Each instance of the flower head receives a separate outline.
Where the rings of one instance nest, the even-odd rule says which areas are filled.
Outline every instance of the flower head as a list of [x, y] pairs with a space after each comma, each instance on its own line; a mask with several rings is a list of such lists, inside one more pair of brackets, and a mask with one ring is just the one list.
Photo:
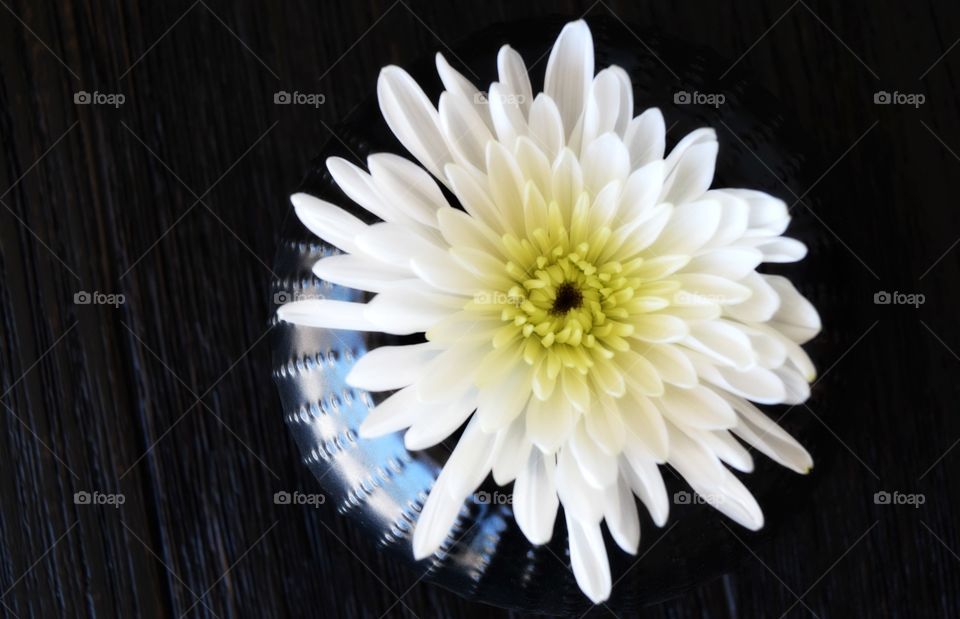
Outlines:
[[[667, 462], [724, 514], [747, 528], [760, 529], [764, 520], [757, 502], [727, 466], [750, 472], [753, 458], [737, 438], [791, 469], [805, 473], [813, 464], [807, 451], [750, 403], [802, 403], [815, 370], [800, 345], [820, 331], [819, 315], [786, 278], [755, 272], [760, 263], [799, 261], [807, 251], [800, 242], [781, 236], [790, 220], [785, 203], [765, 193], [742, 189], [711, 189], [718, 146], [714, 130], [701, 128], [684, 137], [665, 158], [665, 121], [657, 108], [633, 116], [632, 88], [626, 72], [614, 65], [594, 75], [592, 37], [586, 24], [579, 20], [564, 27], [549, 57], [543, 91], [534, 97], [522, 58], [507, 45], [498, 55], [499, 80], [484, 95], [438, 54], [437, 67], [445, 88], [436, 109], [412, 78], [399, 67], [385, 67], [377, 83], [380, 106], [388, 125], [419, 164], [392, 154], [371, 154], [367, 171], [336, 157], [326, 162], [333, 178], [351, 199], [383, 221], [369, 225], [336, 206], [301, 193], [291, 197], [299, 217], [313, 232], [345, 252], [316, 262], [314, 274], [334, 283], [376, 294], [367, 304], [313, 299], [282, 306], [280, 318], [308, 326], [426, 335], [423, 344], [379, 347], [360, 358], [346, 380], [359, 389], [395, 392], [372, 410], [359, 430], [367, 438], [405, 429], [408, 449], [426, 449], [467, 425], [423, 506], [412, 540], [415, 556], [425, 558], [441, 547], [464, 502], [491, 473], [498, 484], [512, 483], [515, 520], [533, 544], [550, 540], [559, 505], [563, 504], [574, 574], [583, 591], [596, 602], [608, 598], [612, 582], [600, 522], [623, 550], [635, 554], [640, 539], [637, 496], [660, 527], [667, 521], [668, 501], [658, 466]], [[449, 204], [437, 180], [457, 199]]]

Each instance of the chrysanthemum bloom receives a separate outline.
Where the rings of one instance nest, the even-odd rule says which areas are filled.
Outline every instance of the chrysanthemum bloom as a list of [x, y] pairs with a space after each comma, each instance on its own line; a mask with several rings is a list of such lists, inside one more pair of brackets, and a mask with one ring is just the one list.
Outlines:
[[[600, 522], [624, 551], [636, 553], [640, 535], [636, 495], [660, 527], [667, 521], [669, 503], [658, 466], [667, 462], [700, 494], [730, 518], [751, 530], [763, 526], [763, 514], [749, 491], [724, 465], [750, 472], [753, 458], [737, 438], [801, 474], [813, 465], [807, 451], [752, 404], [799, 403], [807, 398], [815, 370], [800, 345], [820, 331], [819, 315], [786, 278], [756, 273], [759, 263], [799, 261], [807, 251], [801, 242], [781, 236], [790, 220], [785, 203], [760, 191], [710, 188], [719, 147], [713, 129], [700, 129], [684, 137], [665, 158], [665, 121], [657, 108], [633, 117], [632, 87], [626, 72], [614, 66], [594, 74], [592, 38], [586, 23], [578, 21], [564, 27], [549, 57], [543, 92], [534, 97], [523, 59], [507, 45], [498, 55], [499, 80], [482, 93], [438, 55], [436, 65], [445, 88], [436, 109], [411, 77], [397, 66], [383, 68], [378, 85], [379, 106], [392, 131], [420, 165], [393, 154], [373, 154], [367, 161], [369, 172], [337, 157], [326, 162], [335, 181], [353, 201], [383, 221], [370, 225], [331, 204], [300, 193], [291, 198], [304, 225], [344, 253], [317, 261], [314, 274], [333, 283], [376, 294], [367, 304], [312, 299], [284, 305], [278, 312], [283, 320], [314, 327], [425, 335], [425, 343], [377, 348], [360, 358], [346, 380], [369, 391], [396, 391], [373, 409], [359, 430], [367, 438], [406, 429], [405, 444], [412, 451], [431, 447], [467, 424], [423, 507], [412, 540], [416, 558], [428, 557], [442, 546], [464, 502], [491, 473], [498, 484], [513, 484], [513, 511], [518, 525], [533, 544], [549, 541], [560, 504], [564, 509], [572, 568], [580, 587], [594, 602], [608, 598], [612, 582]], [[449, 205], [436, 180], [448, 188], [458, 203]]]

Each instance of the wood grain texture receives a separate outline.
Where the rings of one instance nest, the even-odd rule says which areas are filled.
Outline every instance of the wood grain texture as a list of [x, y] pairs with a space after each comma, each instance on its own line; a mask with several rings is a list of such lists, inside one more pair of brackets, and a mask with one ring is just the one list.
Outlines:
[[[325, 510], [273, 505], [276, 491], [315, 491], [282, 424], [266, 347], [270, 269], [289, 194], [335, 122], [371, 93], [379, 67], [443, 49], [489, 23], [544, 14], [608, 14], [713, 48], [774, 94], [807, 135], [823, 178], [793, 191], [817, 197], [820, 230], [845, 247], [835, 268], [849, 279], [822, 292], [840, 299], [849, 311], [826, 319], [826, 334], [843, 354], [817, 362], [842, 388], [828, 414], [799, 408], [789, 414], [824, 416], [833, 463], [821, 473], [807, 518], [721, 577], [643, 614], [656, 617], [957, 616], [960, 612], [960, 539], [955, 522], [960, 431], [956, 309], [960, 276], [960, 224], [953, 187], [960, 172], [957, 74], [960, 64], [960, 9], [956, 3], [851, 2], [669, 3], [589, 2], [295, 2], [234, 5], [224, 2], [102, 3], [0, 2], [0, 379], [2, 386], [0, 417], [0, 610], [10, 617], [94, 616], [500, 616], [504, 613], [424, 584], [377, 554], [344, 520]], [[922, 307], [873, 304], [877, 290], [924, 293]], [[920, 108], [872, 103], [879, 90], [926, 94]], [[278, 90], [325, 94], [321, 107], [273, 104]], [[122, 507], [75, 505], [77, 491], [124, 494]], [[875, 491], [924, 494], [922, 507], [874, 504]], [[80, 91], [125, 94], [119, 108], [73, 103]], [[78, 291], [125, 295], [119, 307], [74, 304]]]

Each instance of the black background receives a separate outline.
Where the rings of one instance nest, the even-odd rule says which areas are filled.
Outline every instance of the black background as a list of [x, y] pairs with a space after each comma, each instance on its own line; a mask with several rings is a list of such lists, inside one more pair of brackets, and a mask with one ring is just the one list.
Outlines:
[[[282, 224], [291, 212], [286, 199], [337, 123], [371, 93], [379, 68], [445, 49], [488, 24], [535, 15], [605, 16], [711, 49], [777, 99], [805, 137], [805, 161], [817, 171], [800, 186], [782, 183], [775, 169], [755, 185], [798, 205], [833, 250], [812, 296], [825, 312], [824, 357], [815, 359], [830, 389], [789, 414], [813, 417], [826, 438], [813, 448], [818, 461], [806, 511], [763, 543], [738, 533], [750, 552], [724, 575], [642, 614], [652, 616], [956, 616], [960, 611], [960, 541], [955, 523], [960, 425], [957, 414], [960, 335], [956, 326], [960, 223], [955, 179], [960, 176], [957, 76], [960, 66], [960, 7], [955, 3], [772, 2], [756, 4], [668, 3], [290, 2], [246, 6], [211, 1], [131, 4], [2, 2], [0, 6], [0, 313], [2, 392], [0, 416], [0, 609], [10, 616], [500, 616], [502, 611], [466, 602], [415, 577], [378, 555], [359, 532], [329, 510], [274, 506], [276, 490], [316, 491], [283, 426], [270, 371], [267, 331], [270, 267]], [[278, 90], [325, 94], [321, 107], [274, 105]], [[75, 505], [77, 491], [123, 493], [122, 507]], [[873, 296], [881, 291], [925, 294], [923, 306], [876, 305]], [[77, 91], [125, 94], [121, 107], [74, 104]], [[124, 294], [120, 307], [74, 304], [78, 291]], [[877, 91], [924, 94], [922, 106], [876, 105]], [[878, 491], [924, 496], [920, 507], [876, 504]], [[737, 147], [739, 137], [719, 129], [721, 149]], [[664, 64], [684, 74], [683, 58], [663, 57]]]

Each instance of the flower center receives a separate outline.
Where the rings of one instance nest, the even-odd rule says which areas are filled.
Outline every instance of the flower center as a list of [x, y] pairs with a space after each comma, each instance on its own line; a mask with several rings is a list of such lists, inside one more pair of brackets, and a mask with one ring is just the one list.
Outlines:
[[644, 281], [633, 273], [644, 259], [631, 255], [622, 263], [616, 251], [623, 239], [614, 239], [610, 227], [590, 225], [590, 196], [583, 192], [571, 207], [563, 209], [555, 202], [545, 205], [538, 214], [529, 213], [523, 230], [504, 234], [501, 239], [505, 252], [504, 275], [512, 284], [508, 289], [484, 292], [483, 301], [468, 302], [467, 309], [480, 312], [497, 312], [501, 324], [492, 340], [494, 349], [519, 348], [525, 362], [532, 366], [543, 367], [552, 380], [565, 367], [586, 375], [592, 367], [631, 347], [627, 339], [634, 334], [633, 318], [637, 312], [637, 293]]
[[556, 290], [556, 297], [550, 310], [551, 315], [562, 315], [571, 310], [581, 307], [583, 300], [583, 296], [579, 289], [571, 282], [564, 281]]

